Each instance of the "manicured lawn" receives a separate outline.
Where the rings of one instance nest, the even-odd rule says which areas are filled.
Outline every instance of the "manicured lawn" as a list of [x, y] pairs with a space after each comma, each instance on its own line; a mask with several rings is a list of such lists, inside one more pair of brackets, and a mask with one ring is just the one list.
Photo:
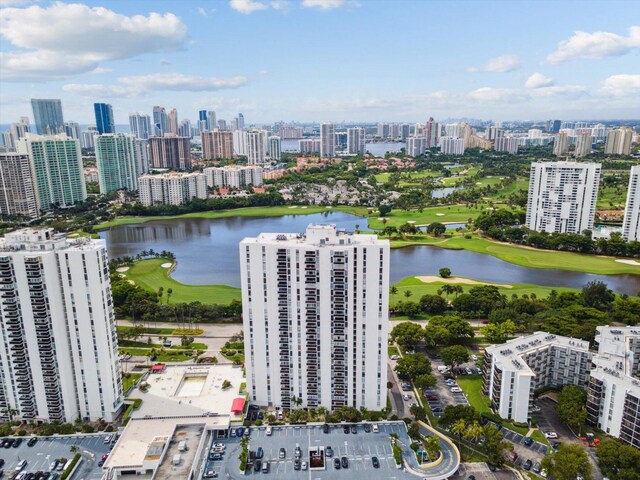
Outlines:
[[545, 445], [549, 445], [548, 441], [544, 435], [540, 430], [536, 429], [531, 435], [531, 439], [532, 437], [534, 441], [537, 441]]
[[369, 219], [369, 228], [377, 230], [381, 230], [386, 226], [394, 226], [398, 227], [410, 221], [415, 222], [416, 225], [427, 225], [434, 222], [447, 223], [459, 223], [466, 222], [479, 216], [482, 210], [463, 205], [453, 205], [449, 206], [445, 206], [427, 207], [421, 211], [415, 210], [410, 211], [395, 209], [386, 217], [386, 224], [376, 216]]
[[597, 205], [597, 209], [607, 210], [624, 209], [626, 200], [627, 190], [627, 185], [615, 187], [606, 187], [600, 186], [598, 193]]
[[469, 240], [459, 233], [449, 238], [441, 239], [425, 236], [418, 236], [399, 241], [392, 241], [392, 247], [399, 247], [420, 244], [432, 244], [442, 248], [463, 249], [491, 255], [505, 261], [526, 267], [535, 268], [568, 270], [600, 274], [633, 274], [640, 275], [640, 266], [620, 263], [613, 257], [536, 249], [499, 243], [475, 235]]
[[129, 373], [125, 376], [123, 376], [123, 390], [126, 391], [132, 386], [135, 385], [143, 374], [141, 373]]
[[172, 263], [172, 261], [164, 258], [139, 260], [124, 274], [127, 278], [135, 282], [135, 284], [156, 293], [163, 286], [164, 291], [161, 302], [167, 303], [167, 292], [170, 287], [173, 291], [168, 301], [176, 303], [197, 301], [209, 304], [228, 304], [233, 300], [240, 300], [241, 295], [239, 288], [222, 285], [187, 285], [176, 281], [168, 275], [168, 269], [160, 266], [165, 263]]
[[388, 356], [390, 357], [394, 355], [398, 355], [399, 354], [397, 348], [394, 346], [389, 346], [388, 349]]
[[[397, 172], [403, 176], [407, 176], [411, 179], [434, 178], [442, 175], [440, 172], [435, 172], [427, 170], [416, 172]], [[392, 173], [379, 173], [374, 176], [377, 182], [382, 183], [387, 183]], [[399, 181], [400, 185], [404, 185], [415, 184], [406, 180]]]
[[466, 395], [469, 402], [479, 413], [491, 413], [489, 398], [482, 394], [482, 376], [478, 375], [465, 375], [463, 376], [458, 376], [456, 380], [460, 387]]
[[367, 207], [356, 207], [342, 206], [329, 209], [323, 206], [285, 206], [252, 207], [224, 210], [198, 212], [181, 215], [172, 216], [120, 217], [113, 221], [108, 222], [104, 222], [94, 227], [95, 230], [101, 230], [120, 225], [137, 224], [152, 221], [160, 221], [181, 218], [222, 218], [238, 216], [270, 217], [275, 216], [311, 214], [325, 212], [329, 210], [340, 211], [362, 216], [366, 216], [367, 212]]
[[[404, 301], [408, 300], [418, 302], [421, 297], [426, 294], [436, 295], [438, 290], [446, 283], [440, 282], [426, 283], [415, 277], [407, 277], [394, 285], [398, 290], [398, 294], [390, 294], [390, 304], [394, 305], [399, 301]], [[548, 287], [528, 284], [510, 284], [513, 288], [498, 287], [501, 293], [509, 297], [513, 294], [520, 296], [524, 294], [534, 294], [539, 298], [544, 298], [548, 296], [553, 289], [559, 292], [568, 291], [577, 291], [569, 288]], [[476, 285], [472, 285], [460, 283], [466, 293]], [[411, 296], [407, 298], [404, 291], [411, 291]], [[454, 295], [450, 295], [448, 299], [453, 299]], [[488, 281], [486, 285], [492, 285]]]

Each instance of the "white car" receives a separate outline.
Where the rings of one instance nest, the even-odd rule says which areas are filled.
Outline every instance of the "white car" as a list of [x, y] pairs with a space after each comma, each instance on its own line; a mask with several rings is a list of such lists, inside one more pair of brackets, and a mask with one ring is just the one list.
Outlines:
[[393, 355], [389, 358], [392, 360], [398, 360], [400, 357], [397, 355]]
[[372, 427], [372, 429], [373, 433], [377, 433], [379, 432], [379, 428], [377, 424], [373, 424]]
[[462, 389], [459, 387], [451, 387], [450, 390], [453, 393], [462, 393]]
[[558, 436], [556, 432], [545, 432], [544, 435], [547, 439], [557, 439], [558, 437]]
[[203, 476], [203, 478], [217, 478], [218, 476], [217, 472], [216, 472], [212, 470], [207, 470]]
[[411, 396], [407, 394], [403, 394], [403, 400], [407, 401], [411, 399]]
[[307, 470], [307, 463], [306, 461], [302, 461], [301, 466], [301, 470]]
[[266, 428], [266, 434], [267, 436], [271, 436], [272, 434], [272, 426], [271, 428], [270, 426]]
[[470, 358], [470, 360], [475, 361], [479, 360], [477, 359], [479, 358], [475, 355], [471, 355]]

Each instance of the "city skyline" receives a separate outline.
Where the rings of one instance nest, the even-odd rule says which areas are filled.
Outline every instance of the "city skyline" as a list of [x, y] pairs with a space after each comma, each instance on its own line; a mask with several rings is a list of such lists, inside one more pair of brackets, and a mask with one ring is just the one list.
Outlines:
[[[116, 124], [126, 124], [129, 113], [151, 114], [154, 104], [179, 111], [179, 118], [198, 122], [198, 110], [215, 110], [218, 117], [230, 121], [242, 111], [248, 125], [280, 121], [414, 121], [426, 118], [470, 117], [499, 120], [511, 119], [586, 118], [618, 119], [633, 117], [640, 109], [640, 76], [633, 67], [640, 57], [640, 26], [628, 21], [625, 15], [602, 15], [602, 4], [584, 1], [578, 10], [569, 2], [506, 3], [440, 2], [379, 2], [340, 0], [236, 0], [215, 2], [110, 2], [106, 7], [95, 1], [75, 4], [8, 0], [0, 11], [3, 92], [0, 97], [0, 123], [7, 124], [31, 113], [30, 98], [61, 98], [66, 120], [93, 124], [93, 103], [112, 103]], [[607, 8], [630, 9], [630, 2], [607, 3]], [[258, 39], [263, 54], [248, 55]], [[64, 25], [71, 17], [79, 28], [68, 30]]]

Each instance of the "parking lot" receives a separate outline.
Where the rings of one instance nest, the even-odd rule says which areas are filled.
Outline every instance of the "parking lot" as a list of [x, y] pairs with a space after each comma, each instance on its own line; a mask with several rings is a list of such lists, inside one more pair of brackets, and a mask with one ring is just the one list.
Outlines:
[[438, 356], [430, 356], [437, 382], [436, 386], [423, 392], [427, 402], [434, 416], [441, 417], [443, 413], [444, 409], [447, 405], [469, 405], [468, 399], [464, 393], [460, 388], [456, 381], [457, 376], [469, 374], [478, 374], [479, 370], [474, 364], [475, 359], [462, 366], [455, 369], [455, 375], [450, 372], [442, 372], [437, 369], [443, 365]]
[[73, 446], [82, 454], [83, 460], [72, 479], [97, 480], [102, 479], [102, 470], [98, 463], [103, 455], [110, 452], [111, 445], [104, 443], [105, 435], [73, 435], [57, 437], [38, 437], [37, 443], [30, 448], [27, 444], [29, 437], [24, 438], [20, 446], [16, 448], [0, 448], [0, 458], [4, 460], [6, 464], [2, 467], [6, 477], [13, 473], [20, 460], [26, 460], [27, 464], [23, 470], [25, 472], [48, 472], [56, 460], [61, 458], [72, 459], [76, 452], [71, 451]]
[[466, 480], [471, 474], [478, 480], [514, 480], [518, 478], [515, 473], [507, 468], [502, 468], [493, 472], [490, 471], [486, 463], [482, 462], [475, 463], [465, 463], [461, 465], [456, 475], [450, 477], [450, 480]]
[[[369, 475], [374, 478], [416, 479], [413, 474], [396, 469], [389, 437], [390, 432], [398, 434], [402, 447], [408, 449], [410, 442], [403, 422], [378, 423], [378, 433], [366, 432], [363, 424], [356, 424], [357, 433], [345, 433], [343, 425], [331, 425], [328, 433], [323, 433], [323, 425], [303, 426], [275, 426], [268, 437], [266, 427], [250, 427], [249, 450], [255, 452], [261, 447], [264, 452], [260, 462], [269, 462], [269, 474], [280, 480], [307, 478], [320, 479], [360, 479], [364, 475]], [[214, 470], [220, 478], [240, 479], [244, 476], [265, 475], [262, 471], [254, 472], [253, 465], [249, 462], [246, 475], [241, 475], [238, 466], [239, 462], [238, 457], [241, 451], [240, 440], [237, 436], [226, 439], [214, 439], [212, 443], [224, 443], [226, 447], [222, 461], [208, 462], [205, 471]], [[310, 465], [310, 449], [317, 447], [326, 453], [330, 446], [333, 454], [328, 458], [324, 457], [324, 469], [302, 471], [294, 469], [294, 454], [296, 447], [300, 447], [302, 453], [300, 459]], [[347, 467], [336, 468], [333, 463], [335, 458], [347, 457]], [[380, 468], [374, 468], [372, 457], [377, 457]], [[280, 458], [280, 448], [284, 448], [284, 458]]]

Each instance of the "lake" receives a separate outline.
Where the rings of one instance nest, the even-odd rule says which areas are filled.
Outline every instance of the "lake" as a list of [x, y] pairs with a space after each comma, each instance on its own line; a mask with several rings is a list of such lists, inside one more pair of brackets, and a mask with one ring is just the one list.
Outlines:
[[[135, 255], [143, 250], [172, 251], [177, 257], [178, 265], [172, 275], [179, 282], [195, 285], [218, 284], [240, 287], [239, 266], [239, 243], [243, 238], [256, 236], [262, 232], [303, 232], [309, 223], [334, 223], [339, 228], [354, 230], [356, 225], [366, 228], [367, 219], [342, 212], [327, 212], [309, 215], [290, 215], [279, 217], [233, 217], [214, 219], [204, 219], [192, 218], [154, 221], [141, 224], [121, 226], [99, 233], [105, 239], [110, 257], [114, 258], [126, 255]], [[640, 288], [640, 275], [600, 275], [558, 270], [533, 269], [512, 264], [488, 255], [462, 250], [451, 250], [428, 246], [414, 246], [391, 250], [391, 282], [395, 283], [407, 276], [438, 274], [439, 268], [448, 267], [456, 275], [497, 283], [525, 283], [551, 286], [581, 288], [589, 281], [598, 280], [605, 282], [616, 292], [636, 295]]]

